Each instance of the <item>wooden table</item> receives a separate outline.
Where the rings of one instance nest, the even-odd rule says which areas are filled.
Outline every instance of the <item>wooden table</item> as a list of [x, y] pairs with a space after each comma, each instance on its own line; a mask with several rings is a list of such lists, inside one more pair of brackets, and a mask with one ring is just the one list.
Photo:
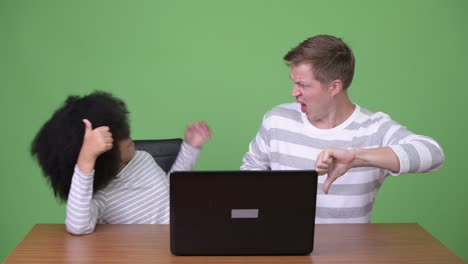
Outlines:
[[7, 258], [4, 263], [96, 263], [100, 262], [117, 263], [453, 263], [464, 263], [461, 259], [416, 223], [407, 224], [350, 224], [316, 225], [316, 233], [313, 254], [305, 256], [175, 256], [170, 253], [169, 246], [169, 225], [98, 225], [93, 234], [82, 236], [74, 236], [67, 233], [64, 224], [36, 224], [23, 240]]

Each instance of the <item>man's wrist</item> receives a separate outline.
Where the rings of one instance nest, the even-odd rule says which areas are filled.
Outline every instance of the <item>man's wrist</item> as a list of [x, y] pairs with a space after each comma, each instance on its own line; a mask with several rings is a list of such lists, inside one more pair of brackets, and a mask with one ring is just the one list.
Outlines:
[[364, 166], [365, 160], [365, 149], [361, 148], [352, 148], [351, 151], [353, 158], [352, 156], [351, 168], [360, 167]]

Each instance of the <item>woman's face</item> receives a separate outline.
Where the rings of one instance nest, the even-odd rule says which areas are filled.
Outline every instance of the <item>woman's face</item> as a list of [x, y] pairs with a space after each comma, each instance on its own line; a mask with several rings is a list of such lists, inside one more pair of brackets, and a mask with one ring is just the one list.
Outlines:
[[130, 138], [122, 140], [118, 143], [118, 147], [119, 147], [121, 161], [126, 165], [134, 156], [135, 154], [135, 146], [133, 140]]

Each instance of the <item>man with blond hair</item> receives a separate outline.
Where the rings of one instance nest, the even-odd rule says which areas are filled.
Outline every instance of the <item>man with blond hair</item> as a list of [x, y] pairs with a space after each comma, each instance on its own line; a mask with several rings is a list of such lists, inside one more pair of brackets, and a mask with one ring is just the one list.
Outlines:
[[441, 167], [445, 159], [442, 149], [434, 139], [424, 136], [415, 134], [390, 118], [387, 114], [380, 112], [373, 112], [351, 102], [347, 92], [353, 80], [355, 59], [351, 48], [339, 38], [327, 35], [318, 35], [305, 40], [286, 54], [283, 59], [290, 65], [290, 77], [293, 83], [292, 94], [296, 102], [279, 105], [266, 113], [256, 137], [250, 143], [248, 152], [244, 156], [241, 170], [299, 170], [314, 169], [324, 177], [319, 177], [316, 214], [316, 223], [370, 223], [372, 209], [376, 194], [386, 176], [434, 171]]

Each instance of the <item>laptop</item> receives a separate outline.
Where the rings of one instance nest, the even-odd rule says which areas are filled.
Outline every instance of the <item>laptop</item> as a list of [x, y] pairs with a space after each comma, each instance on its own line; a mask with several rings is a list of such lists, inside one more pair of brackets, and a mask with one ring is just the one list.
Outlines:
[[313, 170], [303, 170], [299, 171], [182, 171], [170, 173], [170, 251], [175, 255], [307, 255], [313, 251], [315, 219], [317, 184], [317, 172]]

